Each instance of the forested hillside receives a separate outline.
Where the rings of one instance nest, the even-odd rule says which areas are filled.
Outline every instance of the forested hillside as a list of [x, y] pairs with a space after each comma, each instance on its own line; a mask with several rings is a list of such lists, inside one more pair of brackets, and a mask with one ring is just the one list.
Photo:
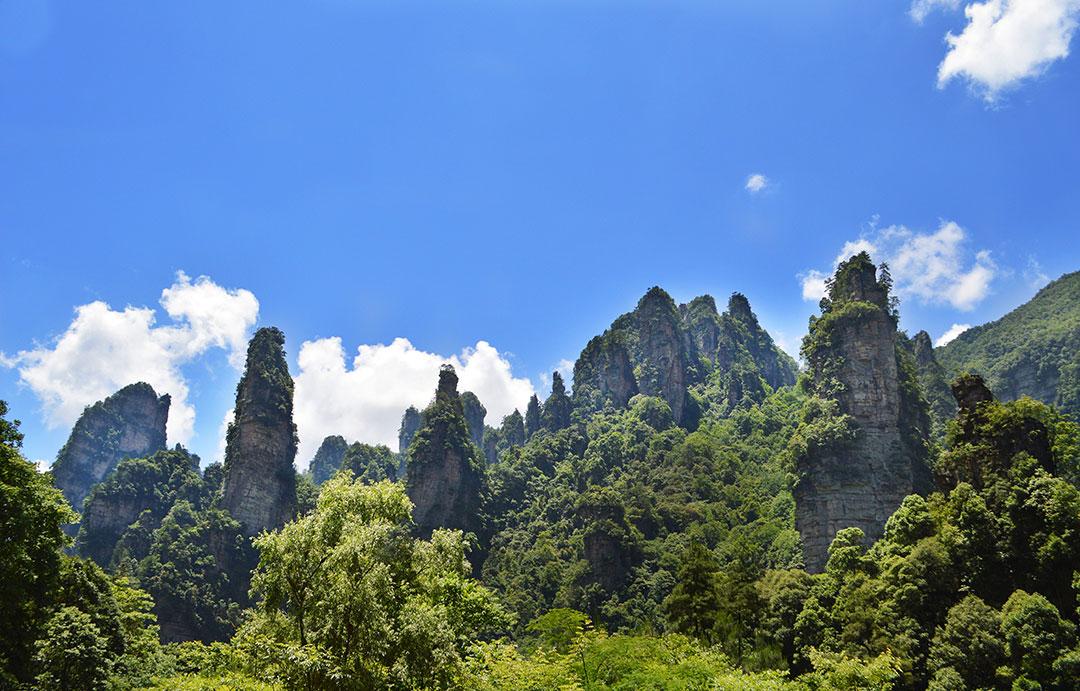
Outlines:
[[969, 329], [934, 352], [950, 377], [968, 371], [981, 374], [998, 396], [1011, 401], [1025, 395], [1055, 406], [1075, 420], [1080, 420], [1080, 271], [1062, 276], [1044, 287], [1028, 302], [995, 321]]
[[[1, 589], [0, 687], [16, 689], [1074, 689], [1080, 683], [1080, 426], [1056, 407], [1077, 354], [1076, 333], [1058, 327], [1074, 315], [1076, 273], [1050, 285], [1027, 306], [970, 335], [961, 347], [932, 350], [925, 332], [911, 339], [897, 329], [899, 314], [888, 272], [861, 253], [840, 264], [802, 343], [802, 373], [759, 324], [745, 296], [735, 293], [722, 314], [708, 295], [681, 306], [658, 287], [586, 345], [575, 365], [572, 389], [554, 372], [549, 396], [486, 426], [483, 400], [460, 388], [455, 368], [443, 366], [426, 409], [403, 410], [399, 451], [331, 434], [318, 449], [307, 473], [296, 473], [293, 387], [280, 330], [264, 327], [251, 339], [223, 463], [210, 463], [154, 437], [143, 453], [131, 455], [112, 442], [71, 486], [90, 488], [74, 510], [50, 473], [40, 473], [21, 454], [21, 434], [0, 402]], [[129, 439], [164, 402], [141, 384], [145, 405], [123, 408], [114, 397], [87, 410], [72, 439]], [[1036, 361], [1058, 370], [1052, 401], [1029, 398], [1015, 374]], [[947, 379], [962, 352], [986, 369]]]

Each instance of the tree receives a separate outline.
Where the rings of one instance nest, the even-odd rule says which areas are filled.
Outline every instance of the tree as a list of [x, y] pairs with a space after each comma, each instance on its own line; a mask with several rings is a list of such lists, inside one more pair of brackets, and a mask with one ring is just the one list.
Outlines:
[[1001, 636], [1001, 617], [999, 613], [976, 596], [970, 594], [949, 610], [944, 627], [938, 628], [931, 645], [928, 668], [928, 675], [945, 688], [946, 680], [956, 677], [968, 688], [991, 688], [997, 683], [996, 676], [997, 669], [1004, 660], [1004, 641]]
[[534, 393], [530, 398], [527, 407], [524, 422], [526, 439], [531, 438], [541, 427], [541, 406], [537, 396]]
[[545, 429], [554, 432], [568, 427], [571, 423], [572, 402], [566, 391], [562, 376], [557, 370], [552, 375], [552, 388], [551, 393], [544, 404], [541, 416], [541, 426]]
[[1047, 685], [1055, 683], [1054, 662], [1069, 651], [1075, 640], [1075, 624], [1062, 618], [1053, 604], [1040, 594], [1030, 594], [1022, 590], [1016, 590], [1002, 608], [1001, 630], [1004, 637], [1006, 655], [1013, 670], [1021, 678]]
[[234, 641], [266, 679], [297, 680], [316, 688], [447, 688], [462, 666], [467, 643], [503, 629], [510, 623], [491, 593], [469, 577], [462, 532], [435, 529], [429, 542], [414, 538], [410, 531], [411, 503], [400, 484], [384, 482], [368, 485], [355, 481], [346, 469], [324, 484], [314, 511], [254, 540], [261, 556], [251, 585], [261, 601], [256, 614], [241, 630]]
[[66, 691], [77, 689], [88, 691], [99, 691], [107, 688], [111, 663], [107, 640], [93, 623], [89, 615], [73, 607], [67, 606], [57, 611], [48, 622], [44, 638], [38, 641], [35, 660], [41, 671], [37, 678], [39, 688], [48, 691]]
[[28, 681], [32, 672], [29, 664], [34, 643], [47, 616], [46, 607], [60, 570], [61, 549], [70, 542], [61, 527], [76, 520], [76, 515], [67, 504], [59, 490], [52, 486], [49, 475], [38, 472], [34, 465], [20, 455], [22, 436], [18, 430], [18, 421], [6, 421], [7, 404], [0, 400], [0, 534], [3, 546], [0, 552], [0, 664], [4, 665], [7, 672], [19, 680]]
[[699, 541], [693, 540], [684, 552], [677, 578], [677, 585], [665, 603], [668, 619], [674, 630], [694, 637], [708, 643], [712, 642], [721, 608], [720, 594], [717, 586], [718, 566], [714, 557], [707, 547]]

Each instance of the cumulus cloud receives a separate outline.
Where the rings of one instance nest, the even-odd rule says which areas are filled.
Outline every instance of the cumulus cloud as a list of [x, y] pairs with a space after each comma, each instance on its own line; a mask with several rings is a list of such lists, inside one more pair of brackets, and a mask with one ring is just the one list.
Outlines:
[[745, 184], [745, 189], [752, 194], [758, 193], [764, 190], [769, 185], [769, 181], [767, 177], [760, 173], [754, 173], [749, 175]]
[[29, 387], [41, 401], [48, 427], [71, 426], [85, 408], [131, 382], [146, 381], [160, 394], [169, 393], [172, 399], [167, 431], [170, 442], [188, 443], [194, 429], [195, 410], [188, 401], [189, 387], [180, 367], [213, 348], [224, 349], [232, 364], [242, 364], [246, 339], [258, 316], [259, 303], [248, 290], [223, 288], [204, 275], [194, 281], [179, 271], [174, 284], [162, 291], [160, 303], [173, 323], [159, 326], [154, 308], [129, 306], [117, 311], [101, 300], [76, 307], [74, 321], [52, 343], [0, 358], [0, 364], [18, 369], [21, 383]]
[[[877, 262], [888, 262], [897, 294], [902, 297], [914, 298], [925, 304], [947, 304], [964, 311], [972, 310], [989, 292], [998, 269], [987, 250], [971, 252], [966, 247], [966, 232], [954, 221], [944, 221], [933, 233], [916, 233], [903, 226], [893, 226], [875, 231], [874, 237], [847, 241], [834, 260], [833, 268], [857, 252], [866, 251]], [[824, 296], [826, 273], [812, 269], [800, 275], [804, 300], [816, 300]]]
[[359, 345], [350, 366], [340, 338], [334, 337], [304, 342], [299, 351], [299, 373], [295, 378], [294, 414], [299, 436], [298, 466], [305, 467], [327, 435], [338, 434], [348, 439], [397, 447], [397, 434], [402, 414], [409, 405], [424, 408], [433, 396], [440, 366], [446, 363], [453, 364], [459, 376], [459, 391], [474, 391], [487, 410], [487, 423], [495, 426], [516, 407], [522, 411], [535, 388], [527, 378], [513, 377], [509, 360], [486, 341], [478, 341], [475, 346], [448, 357], [417, 349], [406, 338], [397, 338], [391, 344]]
[[948, 330], [937, 339], [935, 345], [939, 347], [947, 344], [952, 341], [964, 332], [971, 328], [971, 324], [956, 324], [954, 323]]
[[938, 86], [943, 87], [954, 79], [961, 78], [985, 95], [986, 99], [992, 101], [1004, 90], [1043, 72], [1053, 63], [1068, 56], [1070, 43], [1080, 18], [1080, 0], [987, 0], [966, 5], [964, 12], [968, 23], [960, 34], [947, 33], [948, 52], [938, 68]]

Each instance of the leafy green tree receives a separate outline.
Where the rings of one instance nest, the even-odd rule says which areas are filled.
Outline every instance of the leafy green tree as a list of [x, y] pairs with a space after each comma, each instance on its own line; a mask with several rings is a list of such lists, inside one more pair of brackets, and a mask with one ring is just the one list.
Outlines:
[[999, 613], [976, 596], [970, 594], [949, 610], [944, 626], [938, 628], [931, 645], [928, 669], [932, 682], [943, 688], [949, 688], [958, 680], [963, 684], [962, 688], [992, 688], [998, 683], [997, 674], [998, 667], [1004, 662], [1005, 643], [1001, 634], [1001, 617]]
[[264, 680], [322, 688], [448, 688], [462, 666], [466, 646], [475, 639], [504, 629], [510, 621], [491, 593], [469, 577], [463, 536], [459, 531], [435, 530], [429, 542], [416, 539], [410, 533], [411, 503], [400, 484], [354, 482], [349, 471], [343, 471], [324, 484], [314, 511], [254, 540], [261, 556], [252, 581], [253, 591], [261, 600], [257, 611], [236, 636], [235, 644], [248, 656], [252, 669]]
[[395, 454], [385, 445], [372, 445], [361, 443], [353, 443], [346, 449], [341, 467], [352, 472], [353, 476], [371, 484], [385, 479], [393, 481], [398, 479], [398, 460]]
[[531, 438], [541, 427], [541, 406], [537, 396], [533, 394], [528, 401], [524, 423], [526, 439]]
[[1043, 684], [1051, 685], [1055, 683], [1054, 662], [1071, 648], [1075, 640], [1075, 626], [1072, 622], [1062, 619], [1056, 607], [1040, 594], [1016, 590], [1002, 608], [1001, 629], [1005, 643], [1005, 652], [1010, 665], [1017, 677]]
[[714, 556], [704, 544], [696, 540], [690, 542], [683, 555], [677, 578], [677, 585], [664, 604], [673, 630], [689, 635], [708, 643], [714, 641], [716, 625], [721, 611], [721, 597], [717, 584], [719, 568]]
[[48, 691], [68, 691], [76, 689], [88, 691], [102, 691], [107, 688], [111, 665], [108, 640], [101, 633], [87, 614], [73, 607], [67, 606], [58, 610], [50, 619], [46, 627], [44, 637], [37, 642], [35, 660], [40, 672], [37, 677], [38, 688]]
[[0, 400], [0, 543], [0, 660], [5, 672], [19, 680], [28, 681], [32, 673], [30, 662], [35, 641], [47, 616], [47, 608], [60, 571], [61, 549], [70, 542], [61, 528], [77, 519], [48, 475], [39, 473], [33, 464], [24, 459], [20, 452], [22, 437], [18, 430], [18, 421], [10, 422], [6, 419], [8, 405]]

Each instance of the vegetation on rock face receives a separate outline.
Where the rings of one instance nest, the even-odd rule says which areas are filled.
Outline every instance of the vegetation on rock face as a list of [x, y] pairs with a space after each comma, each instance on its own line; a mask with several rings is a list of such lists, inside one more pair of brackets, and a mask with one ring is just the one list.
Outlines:
[[[121, 462], [107, 479], [93, 488], [86, 500], [83, 518], [76, 541], [77, 552], [105, 567], [114, 563], [114, 558], [124, 560], [133, 552], [140, 553], [139, 545], [178, 500], [186, 500], [201, 509], [208, 507], [220, 488], [206, 485], [199, 470], [199, 459], [178, 446], [175, 450], [158, 452], [146, 458], [128, 459]], [[115, 554], [117, 544], [124, 542], [120, 555]]]
[[429, 536], [436, 528], [453, 528], [476, 534], [482, 533], [484, 527], [481, 512], [485, 490], [484, 463], [480, 450], [473, 444], [464, 415], [461, 398], [457, 391], [457, 376], [452, 366], [444, 365], [441, 370], [434, 400], [422, 413], [422, 425], [410, 445], [406, 477], [407, 494], [415, 506], [414, 517], [421, 536]]
[[808, 367], [800, 384], [810, 394], [802, 415], [802, 423], [790, 442], [795, 468], [796, 517], [809, 570], [819, 571], [825, 566], [827, 546], [842, 527], [858, 527], [870, 541], [881, 536], [886, 520], [908, 494], [929, 491], [931, 478], [928, 464], [930, 421], [912, 353], [897, 330], [898, 312], [887, 267], [877, 268], [864, 251], [841, 263], [827, 285], [829, 294], [821, 300], [821, 316], [812, 317], [801, 351]]
[[951, 378], [965, 372], [973, 372], [984, 376], [991, 389], [1004, 400], [1013, 400], [1026, 395], [1056, 407], [1076, 421], [1080, 421], [1080, 271], [1063, 276], [1041, 289], [1034, 298], [996, 321], [969, 329], [945, 346], [935, 349], [935, 355]]
[[150, 385], [141, 382], [127, 386], [107, 398], [87, 408], [76, 423], [68, 440], [58, 454], [52, 468], [55, 483], [63, 492], [68, 503], [81, 512], [83, 503], [93, 485], [104, 480], [122, 459], [144, 457], [166, 447], [166, 423], [171, 400], [168, 395], [158, 396]]
[[308, 470], [314, 483], [321, 484], [330, 478], [340, 469], [349, 445], [344, 438], [339, 435], [332, 435], [324, 438], [309, 465]]
[[227, 429], [222, 505], [241, 525], [246, 534], [253, 535], [263, 530], [277, 528], [295, 514], [297, 506], [295, 460], [297, 442], [296, 429], [292, 419], [293, 403], [293, 381], [285, 361], [284, 335], [278, 328], [259, 328], [249, 344], [244, 374], [237, 386], [234, 419]]
[[[296, 446], [281, 332], [262, 329], [252, 342], [230, 438], [229, 467], [207, 466], [179, 447], [124, 460], [90, 492], [76, 546], [81, 556], [69, 556], [63, 527], [76, 518], [59, 491], [20, 454], [21, 437], [0, 402], [0, 605], [0, 688], [174, 689], [770, 689], [1080, 689], [1080, 427], [1066, 415], [1029, 397], [1001, 403], [981, 377], [965, 373], [948, 388], [926, 334], [898, 334], [888, 273], [858, 255], [841, 265], [802, 348], [809, 368], [795, 387], [793, 366], [761, 329], [744, 296], [733, 295], [723, 315], [707, 295], [680, 307], [657, 288], [582, 351], [571, 396], [556, 372], [550, 397], [485, 428], [480, 400], [458, 390], [453, 368], [442, 369], [433, 403], [403, 415], [399, 450], [328, 437], [306, 476], [270, 474]], [[804, 501], [842, 504], [846, 511], [821, 539], [821, 564], [807, 562], [795, 520]], [[227, 476], [236, 497], [272, 499], [283, 486], [291, 514], [254, 536], [221, 491]], [[237, 481], [236, 469], [264, 469], [251, 485]], [[929, 444], [928, 400], [934, 416], [935, 443]]]

